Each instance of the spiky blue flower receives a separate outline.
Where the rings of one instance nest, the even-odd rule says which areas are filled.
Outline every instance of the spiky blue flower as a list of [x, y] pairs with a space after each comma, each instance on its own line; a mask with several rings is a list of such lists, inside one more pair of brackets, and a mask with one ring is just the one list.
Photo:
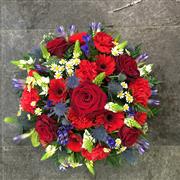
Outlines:
[[59, 103], [57, 104], [53, 107], [52, 106], [50, 112], [49, 116], [55, 115], [58, 116], [59, 119], [62, 115], [63, 117], [67, 109], [66, 104], [60, 103]]
[[67, 87], [72, 89], [76, 88], [79, 84], [79, 79], [74, 75], [72, 76], [70, 76], [67, 81]]
[[108, 135], [106, 131], [103, 126], [99, 127], [98, 127], [94, 129], [92, 129], [92, 134], [93, 136], [96, 140], [106, 142]]
[[109, 92], [113, 94], [117, 94], [117, 93], [122, 91], [123, 89], [123, 87], [119, 84], [121, 83], [114, 82], [110, 82], [108, 85], [108, 92]]

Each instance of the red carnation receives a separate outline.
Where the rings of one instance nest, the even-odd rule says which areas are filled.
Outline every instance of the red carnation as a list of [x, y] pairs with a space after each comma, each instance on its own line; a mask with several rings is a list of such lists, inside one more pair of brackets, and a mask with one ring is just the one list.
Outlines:
[[75, 43], [78, 39], [80, 43], [80, 44], [84, 44], [86, 42], [83, 40], [83, 36], [86, 36], [88, 34], [85, 32], [79, 32], [81, 33], [76, 33], [69, 37], [69, 42], [71, 43]]
[[82, 80], [80, 81], [84, 81], [88, 80], [91, 81], [96, 77], [97, 73], [96, 69], [97, 69], [96, 63], [92, 62], [90, 62], [87, 60], [81, 60], [79, 67], [80, 68], [76, 70], [76, 76]]
[[53, 101], [54, 104], [61, 102], [65, 100], [67, 94], [66, 89], [66, 85], [64, 81], [64, 79], [52, 79], [50, 82], [49, 92], [48, 90], [49, 95], [48, 99], [52, 101]]
[[82, 149], [81, 153], [83, 157], [84, 157], [88, 160], [90, 160], [94, 161], [104, 159], [108, 156], [110, 152], [104, 152], [104, 147], [98, 144], [95, 148], [93, 148], [91, 152], [88, 152], [86, 149]]
[[112, 74], [114, 72], [115, 68], [115, 61], [113, 57], [105, 55], [106, 54], [101, 54], [96, 57], [97, 58], [96, 62], [97, 68], [98, 73], [103, 72], [105, 72], [107, 76]]
[[80, 152], [81, 151], [82, 143], [82, 137], [79, 135], [72, 133], [70, 133], [70, 135], [68, 139], [68, 141], [67, 148], [73, 151], [74, 152]]
[[147, 117], [147, 113], [143, 112], [136, 112], [135, 115], [134, 119], [141, 125], [144, 125], [145, 121], [146, 123]]
[[40, 98], [38, 94], [38, 90], [33, 88], [29, 89], [31, 90], [29, 92], [26, 86], [23, 92], [20, 100], [20, 104], [23, 110], [29, 113], [35, 114], [34, 113], [35, 108], [36, 110], [36, 106], [37, 102], [41, 99]]
[[110, 54], [111, 52], [112, 47], [114, 46], [113, 42], [113, 38], [109, 35], [104, 32], [99, 32], [95, 35], [94, 40], [94, 44], [95, 46], [100, 52]]
[[50, 54], [58, 57], [61, 58], [66, 50], [68, 46], [68, 44], [66, 40], [64, 40], [66, 39], [62, 37], [58, 37], [52, 40], [48, 41], [46, 46], [48, 51]]
[[139, 77], [140, 77], [140, 73], [137, 67], [137, 63], [136, 62], [132, 57], [125, 54], [126, 55], [120, 55], [120, 56], [116, 58], [116, 72], [119, 73], [124, 73], [127, 77], [128, 80], [133, 80]]
[[132, 92], [132, 94], [134, 98], [135, 102], [139, 103], [145, 106], [147, 105], [148, 100], [151, 95], [151, 91], [148, 80], [147, 80], [143, 78], [140, 78], [136, 79], [133, 83], [132, 81], [129, 85], [129, 88]]
[[93, 126], [93, 123], [92, 118], [84, 117], [86, 116], [81, 116], [77, 115], [77, 114], [71, 107], [68, 114], [68, 118], [69, 120], [75, 128], [80, 130], [83, 129], [89, 128]]
[[141, 132], [140, 130], [134, 128], [130, 128], [124, 125], [120, 130], [118, 133], [118, 135], [122, 141], [122, 145], [128, 147], [132, 146], [135, 142], [137, 142], [138, 137], [140, 136]]
[[57, 129], [58, 131], [57, 121], [56, 121], [53, 119], [44, 114], [40, 116], [38, 116], [35, 126], [35, 129], [38, 133], [40, 140], [43, 144], [48, 144], [55, 140], [56, 140], [57, 136]]
[[81, 83], [78, 87], [73, 90], [71, 100], [71, 107], [78, 115], [83, 116], [87, 116], [87, 115], [92, 117], [102, 112], [106, 103], [107, 99], [107, 95], [96, 85], [90, 82], [86, 81], [86, 82]]
[[110, 111], [104, 111], [104, 113], [98, 116], [97, 115], [97, 119], [96, 117], [97, 121], [103, 121], [104, 126], [105, 128], [109, 133], [116, 130], [121, 128], [124, 124], [124, 113], [114, 113]]

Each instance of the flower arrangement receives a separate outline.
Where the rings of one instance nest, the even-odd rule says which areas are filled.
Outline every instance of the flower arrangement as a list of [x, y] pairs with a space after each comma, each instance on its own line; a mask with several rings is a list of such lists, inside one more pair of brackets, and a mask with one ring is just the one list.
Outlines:
[[125, 159], [131, 159], [135, 152], [142, 154], [149, 148], [149, 144], [146, 138], [148, 127], [147, 118], [156, 115], [158, 111], [155, 106], [159, 105], [159, 101], [155, 98], [157, 91], [156, 87], [159, 82], [151, 73], [153, 64], [145, 64], [148, 57], [146, 53], [141, 53], [141, 46], [129, 47], [127, 41], [122, 41], [119, 35], [115, 37], [106, 33], [102, 27], [101, 23], [92, 23], [89, 28], [88, 32], [77, 32], [76, 27], [72, 24], [66, 33], [63, 26], [58, 27], [56, 34], [51, 33], [44, 35], [39, 47], [35, 48], [21, 60], [14, 60], [10, 62], [19, 67], [22, 71], [21, 76], [17, 77], [12, 80], [13, 86], [20, 97], [20, 103], [18, 112], [16, 117], [7, 117], [3, 120], [7, 123], [15, 123], [21, 126], [22, 133], [14, 138], [14, 142], [19, 142], [23, 139], [30, 138], [34, 147], [42, 146], [45, 152], [42, 156], [41, 161], [50, 158], [54, 159], [60, 170], [65, 170], [70, 167], [74, 168], [85, 164], [90, 172], [94, 175], [94, 162], [105, 159], [104, 160], [113, 164], [118, 165]]

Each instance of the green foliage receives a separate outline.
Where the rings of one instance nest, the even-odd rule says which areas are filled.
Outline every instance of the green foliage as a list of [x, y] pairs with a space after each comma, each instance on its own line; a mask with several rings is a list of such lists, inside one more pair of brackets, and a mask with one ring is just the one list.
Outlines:
[[34, 147], [38, 147], [40, 145], [39, 138], [37, 131], [34, 130], [31, 136], [31, 142], [33, 146]]
[[126, 80], [127, 78], [125, 74], [121, 73], [118, 75], [118, 81], [122, 82]]
[[125, 118], [125, 124], [130, 127], [134, 127], [138, 129], [142, 129], [141, 125], [134, 119], [132, 118]]
[[85, 130], [84, 134], [83, 135], [83, 143], [82, 147], [88, 151], [89, 152], [91, 152], [93, 148], [94, 139], [91, 135], [88, 130]]
[[80, 46], [80, 42], [77, 40], [75, 43], [74, 47], [73, 56], [75, 58], [79, 58], [81, 56], [82, 52]]
[[51, 157], [56, 153], [57, 149], [57, 147], [53, 145], [48, 145], [46, 149], [46, 153], [42, 156], [41, 161], [47, 160], [47, 159]]
[[161, 83], [161, 81], [160, 81], [155, 77], [149, 76], [151, 77], [148, 77], [149, 82], [151, 87], [155, 86]]
[[90, 161], [86, 160], [85, 162], [86, 166], [90, 173], [94, 176], [95, 174], [93, 161]]
[[121, 38], [121, 35], [119, 34], [115, 37], [114, 41], [117, 42], [119, 42]]
[[5, 123], [12, 124], [18, 124], [18, 120], [17, 117], [5, 117], [4, 120]]
[[67, 59], [68, 60], [72, 58], [73, 57], [74, 45], [73, 45], [69, 47], [66, 51], [64, 55], [64, 59]]
[[117, 44], [118, 50], [122, 50], [127, 46], [128, 42], [127, 41], [123, 41], [123, 42], [118, 45]]
[[129, 50], [127, 51], [129, 51], [131, 56], [134, 58], [136, 58], [140, 55], [141, 51], [141, 44], [139, 45], [137, 45], [134, 50], [127, 49]]
[[103, 81], [105, 78], [105, 72], [101, 72], [101, 73], [97, 75], [93, 81], [93, 83], [99, 86], [103, 83]]
[[47, 49], [43, 43], [41, 43], [40, 46], [42, 53], [43, 58], [47, 60], [48, 61], [49, 60], [51, 55], [50, 54]]
[[117, 153], [112, 153], [107, 157], [106, 161], [111, 164], [111, 165], [115, 167], [119, 167], [122, 163], [122, 161], [121, 156], [116, 154]]

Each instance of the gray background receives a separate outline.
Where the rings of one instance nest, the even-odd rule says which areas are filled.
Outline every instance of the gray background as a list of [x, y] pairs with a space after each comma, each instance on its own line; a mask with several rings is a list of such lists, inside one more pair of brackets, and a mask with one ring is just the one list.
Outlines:
[[150, 54], [149, 62], [156, 64], [154, 70], [162, 82], [160, 89], [161, 111], [158, 118], [150, 120], [150, 132], [149, 134], [151, 145], [150, 151], [140, 158], [136, 166], [131, 166], [126, 164], [118, 170], [106, 165], [97, 165], [97, 173], [95, 177], [90, 176], [85, 167], [83, 167], [63, 173], [59, 173], [51, 161], [43, 162], [39, 161], [42, 153], [40, 149], [33, 149], [27, 140], [18, 145], [13, 144], [12, 137], [18, 134], [16, 126], [9, 126], [1, 122], [0, 139], [0, 179], [7, 180], [46, 180], [67, 179], [80, 180], [85, 179], [138, 180], [169, 180], [175, 180], [180, 178], [180, 1], [176, 0], [144, 0], [138, 4], [123, 10], [111, 14], [107, 11], [123, 6], [132, 1], [128, 0], [0, 0], [0, 10], [1, 14], [0, 25], [0, 83], [1, 87], [0, 91], [1, 99], [0, 111], [1, 119], [8, 115], [10, 116], [16, 113], [18, 106], [18, 100], [11, 86], [11, 80], [14, 76], [18, 72], [16, 68], [9, 64], [10, 60], [22, 57], [22, 52], [28, 51], [35, 45], [37, 45], [45, 32], [54, 31], [54, 28], [61, 24], [65, 25], [76, 24], [80, 30], [84, 30], [90, 21], [100, 21], [104, 23], [110, 31], [117, 31], [121, 33], [123, 38], [128, 40], [132, 44], [143, 42], [143, 50]]

